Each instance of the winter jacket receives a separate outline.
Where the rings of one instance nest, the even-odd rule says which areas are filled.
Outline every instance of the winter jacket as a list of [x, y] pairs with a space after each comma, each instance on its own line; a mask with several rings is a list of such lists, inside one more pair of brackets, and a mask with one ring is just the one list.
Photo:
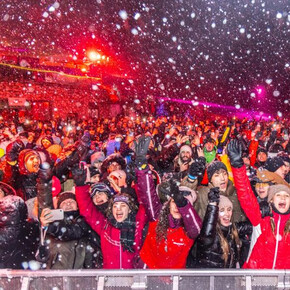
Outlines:
[[[233, 204], [233, 222], [245, 221], [245, 215], [241, 207], [236, 193], [236, 189], [233, 185], [233, 184], [229, 179], [227, 188], [225, 192], [220, 191], [220, 194], [225, 196], [228, 197]], [[207, 187], [203, 186], [198, 187], [197, 192], [198, 190], [197, 199], [197, 200], [194, 206], [194, 207], [201, 218], [204, 218], [208, 203], [208, 194], [213, 185], [210, 183]]]
[[290, 269], [290, 263], [289, 255], [290, 251], [290, 235], [285, 234], [284, 230], [286, 223], [290, 218], [290, 214], [284, 214], [284, 215], [273, 212], [273, 220], [275, 224], [275, 233], [272, 232], [271, 223], [271, 217], [267, 216], [262, 218], [258, 202], [251, 188], [251, 186], [246, 174], [246, 169], [244, 165], [240, 168], [233, 168], [234, 178], [240, 203], [250, 221], [254, 226], [252, 238], [255, 242], [248, 260], [244, 265], [244, 268], [263, 269]]
[[[237, 264], [240, 260], [240, 254], [235, 240], [232, 236], [232, 225], [225, 227], [221, 225], [220, 226], [222, 232], [229, 245], [229, 253], [228, 258], [226, 264], [223, 258], [223, 252], [221, 246], [221, 241], [217, 231], [218, 215], [219, 209], [217, 205], [208, 205], [203, 224], [201, 232], [197, 240], [197, 250], [196, 267], [201, 268], [236, 268]], [[252, 225], [248, 222], [240, 222], [236, 224], [239, 237], [242, 240], [246, 239], [246, 236], [250, 236], [252, 232]]]
[[28, 262], [35, 259], [34, 257], [38, 242], [39, 231], [37, 223], [31, 223], [27, 221], [27, 207], [23, 200], [17, 196], [9, 195], [0, 200], [0, 268], [24, 269], [24, 262]]
[[142, 241], [142, 231], [147, 221], [147, 217], [145, 213], [144, 209], [141, 205], [136, 215], [136, 224], [134, 248], [134, 253], [124, 250], [120, 242], [120, 229], [114, 227], [102, 213], [97, 210], [90, 197], [89, 190], [89, 186], [76, 186], [76, 198], [79, 206], [80, 214], [84, 217], [86, 221], [92, 228], [95, 231], [101, 236], [101, 247], [103, 255], [103, 269], [132, 269], [141, 247]]
[[49, 249], [48, 252], [48, 260], [46, 261], [47, 269], [88, 269], [95, 268], [96, 264], [94, 256], [98, 255], [98, 248], [100, 248], [100, 238], [92, 230], [89, 225], [85, 222], [84, 218], [80, 216], [78, 211], [74, 211], [70, 212], [65, 212], [65, 219], [49, 224], [46, 235], [47, 238], [45, 242]]
[[161, 210], [162, 206], [157, 194], [151, 172], [148, 169], [136, 171], [137, 177], [137, 190], [140, 201], [144, 206], [150, 221], [148, 233], [140, 253], [140, 256], [143, 262], [151, 269], [172, 268], [185, 268], [187, 255], [195, 239], [200, 231], [202, 221], [199, 217], [191, 204], [189, 203], [183, 207], [178, 208], [183, 220], [175, 220], [169, 213], [169, 227], [167, 230], [167, 238], [157, 243], [156, 236], [156, 228]]

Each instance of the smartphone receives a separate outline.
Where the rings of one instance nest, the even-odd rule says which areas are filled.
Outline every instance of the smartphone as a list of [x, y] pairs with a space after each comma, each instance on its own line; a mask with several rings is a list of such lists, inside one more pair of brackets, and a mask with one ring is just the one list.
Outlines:
[[51, 210], [52, 218], [53, 221], [63, 220], [64, 218], [64, 211], [61, 209], [53, 209], [55, 210]]

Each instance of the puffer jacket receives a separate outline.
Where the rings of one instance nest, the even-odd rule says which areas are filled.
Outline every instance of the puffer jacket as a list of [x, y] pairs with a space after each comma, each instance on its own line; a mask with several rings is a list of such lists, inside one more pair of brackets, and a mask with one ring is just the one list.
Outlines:
[[47, 269], [90, 269], [96, 267], [96, 263], [95, 258], [98, 254], [98, 249], [100, 249], [100, 238], [92, 230], [89, 225], [85, 222], [84, 218], [80, 216], [78, 211], [64, 212], [65, 217], [63, 220], [54, 222], [49, 225], [47, 230], [45, 244], [48, 248], [48, 255], [46, 263]]
[[[250, 182], [246, 174], [246, 167], [242, 166], [241, 168], [233, 168], [234, 178], [237, 190], [238, 197], [242, 207], [253, 226], [252, 245], [251, 252], [247, 261], [244, 265], [243, 268], [262, 269], [290, 269], [290, 261], [289, 257], [290, 249], [290, 235], [284, 233], [285, 226], [290, 217], [290, 214], [279, 214], [273, 211], [273, 217], [267, 216], [263, 218], [262, 217], [257, 199], [252, 191]], [[271, 226], [271, 218], [275, 225], [275, 229], [273, 234]]]
[[0, 268], [22, 269], [24, 266], [24, 262], [28, 263], [29, 261], [36, 260], [34, 256], [37, 248], [38, 243], [39, 231], [37, 223], [27, 222], [27, 207], [23, 200], [17, 196], [9, 195], [0, 200]]
[[[233, 222], [245, 221], [246, 218], [244, 213], [241, 207], [237, 196], [236, 189], [231, 181], [229, 179], [227, 188], [225, 192], [220, 191], [220, 194], [225, 196], [228, 197], [233, 204]], [[201, 186], [197, 188], [198, 194], [196, 203], [195, 203], [194, 207], [201, 218], [203, 219], [205, 215], [208, 203], [208, 194], [213, 185], [210, 183], [207, 187], [203, 186]]]
[[103, 255], [103, 269], [132, 269], [137, 258], [142, 244], [142, 231], [147, 221], [147, 217], [143, 206], [139, 206], [139, 209], [136, 215], [136, 225], [134, 247], [133, 246], [134, 252], [132, 253], [123, 249], [120, 240], [121, 231], [112, 225], [104, 215], [99, 211], [97, 209], [90, 197], [89, 186], [76, 186], [76, 198], [79, 206], [80, 214], [84, 217], [86, 221], [92, 228], [95, 231], [101, 236], [101, 247]]
[[[236, 263], [240, 262], [240, 254], [235, 240], [232, 236], [232, 225], [225, 227], [221, 225], [220, 226], [223, 235], [227, 241], [229, 246], [229, 253], [228, 258], [226, 264], [223, 258], [223, 252], [221, 246], [221, 241], [217, 231], [218, 215], [219, 209], [217, 205], [212, 205], [208, 204], [206, 214], [203, 222], [203, 226], [200, 234], [197, 240], [197, 248], [196, 267], [201, 268], [236, 268], [238, 264]], [[242, 243], [246, 236], [251, 235], [252, 231], [252, 225], [248, 222], [240, 222], [235, 224], [238, 232], [239, 237]]]
[[170, 213], [168, 217], [169, 221], [168, 222], [169, 226], [167, 230], [167, 238], [161, 242], [157, 242], [156, 237], [156, 228], [158, 223], [158, 219], [162, 208], [162, 205], [158, 197], [151, 172], [148, 168], [144, 170], [136, 170], [137, 180], [137, 191], [140, 201], [144, 206], [150, 222], [149, 225], [149, 230], [140, 253], [140, 256], [143, 262], [151, 269], [172, 268], [185, 268], [186, 264], [186, 259], [189, 251], [200, 231], [202, 222], [193, 207], [189, 202], [183, 207], [177, 207], [180, 213], [182, 218], [175, 221]]

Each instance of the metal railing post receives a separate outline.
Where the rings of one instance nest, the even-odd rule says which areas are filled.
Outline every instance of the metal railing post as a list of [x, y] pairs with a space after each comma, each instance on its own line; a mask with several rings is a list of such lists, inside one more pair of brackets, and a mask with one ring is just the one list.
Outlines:
[[179, 276], [173, 276], [173, 286], [172, 290], [178, 290], [179, 288], [178, 289], [179, 285]]
[[103, 276], [98, 276], [98, 283], [97, 290], [103, 290], [105, 285], [105, 277]]
[[246, 276], [246, 290], [252, 290], [252, 277], [250, 276]]

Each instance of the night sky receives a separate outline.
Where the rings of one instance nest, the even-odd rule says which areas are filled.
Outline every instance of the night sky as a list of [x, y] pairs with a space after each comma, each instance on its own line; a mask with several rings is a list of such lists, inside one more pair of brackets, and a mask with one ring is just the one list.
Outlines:
[[197, 100], [264, 110], [289, 112], [290, 56], [289, 40], [290, 36], [290, 1], [226, 0], [212, 1], [205, 0], [177, 1], [170, 0], [164, 1], [105, 1], [99, 0], [83, 1], [0, 1], [0, 38], [2, 49], [7, 52], [9, 46], [14, 54], [25, 48], [28, 54], [36, 56], [53, 55], [77, 55], [80, 59], [84, 56], [83, 49], [96, 48], [115, 59], [123, 69], [122, 74], [128, 78], [115, 80], [123, 94], [134, 95], [139, 98], [145, 98], [150, 95], [156, 98], [164, 96], [173, 98]]

